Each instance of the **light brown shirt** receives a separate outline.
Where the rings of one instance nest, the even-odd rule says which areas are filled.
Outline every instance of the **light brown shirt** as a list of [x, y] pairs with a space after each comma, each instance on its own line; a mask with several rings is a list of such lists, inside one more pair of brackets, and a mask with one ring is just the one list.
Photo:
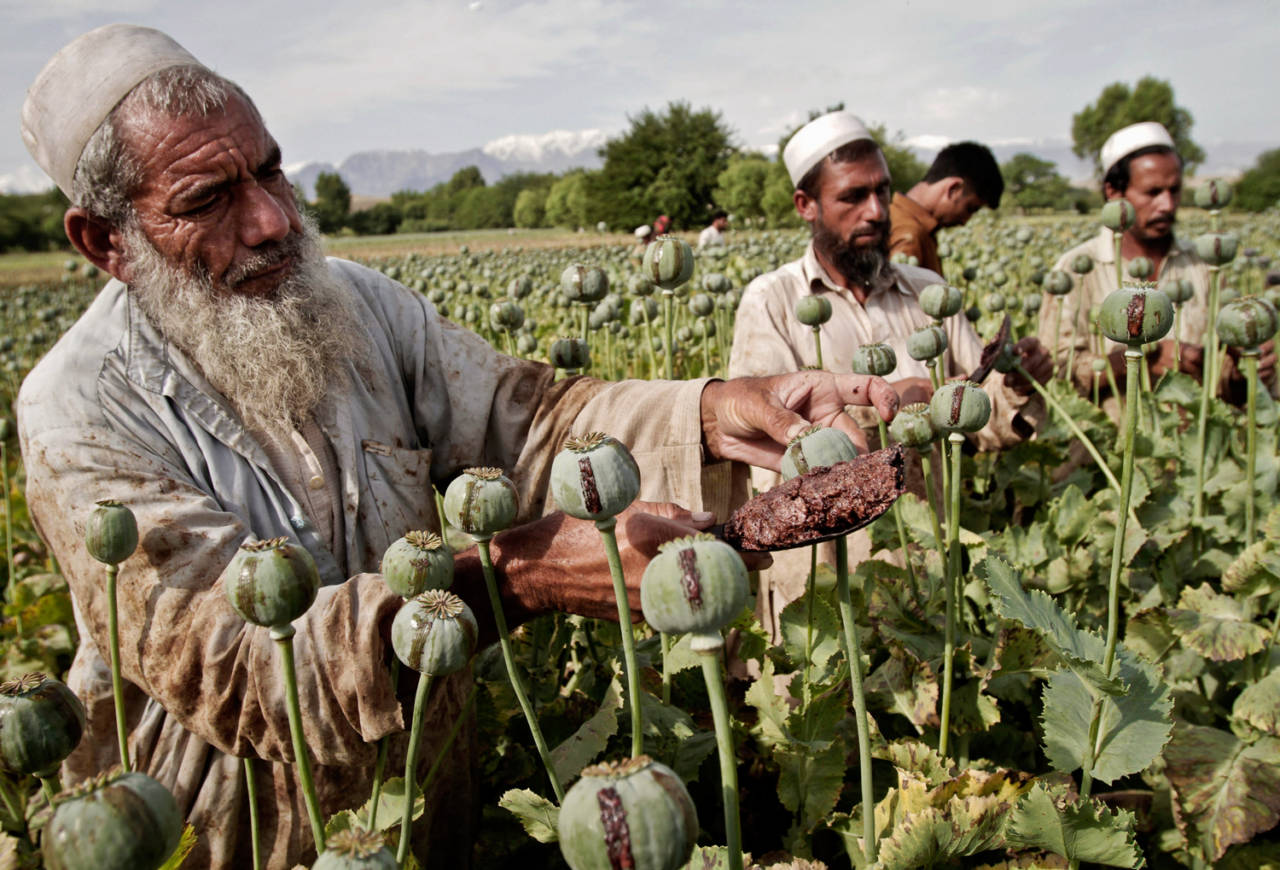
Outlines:
[[928, 211], [905, 194], [894, 192], [889, 209], [891, 226], [890, 235], [890, 253], [917, 257], [917, 265], [942, 275], [943, 271], [935, 234], [939, 223]]

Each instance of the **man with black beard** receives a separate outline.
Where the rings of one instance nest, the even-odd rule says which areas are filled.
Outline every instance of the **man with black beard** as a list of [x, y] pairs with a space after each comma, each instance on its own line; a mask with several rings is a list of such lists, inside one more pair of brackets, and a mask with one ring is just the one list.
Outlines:
[[[860, 345], [886, 342], [897, 355], [897, 370], [888, 377], [904, 404], [929, 400], [932, 392], [926, 366], [908, 355], [905, 342], [912, 332], [933, 322], [919, 307], [918, 296], [923, 287], [943, 281], [934, 271], [890, 262], [888, 253], [890, 176], [884, 157], [865, 125], [848, 111], [835, 111], [819, 117], [797, 131], [783, 150], [783, 159], [795, 188], [793, 200], [797, 213], [811, 227], [812, 241], [801, 258], [759, 277], [745, 289], [735, 322], [730, 371], [732, 377], [796, 371], [818, 366], [813, 328], [797, 319], [796, 306], [809, 295], [822, 295], [832, 304], [832, 317], [820, 327], [823, 368], [835, 372], [850, 372], [852, 356]], [[994, 406], [990, 424], [974, 437], [979, 449], [990, 449], [1016, 442], [1033, 431], [1040, 404], [1029, 383], [1017, 376], [992, 375], [984, 384]], [[809, 560], [806, 552], [775, 554], [773, 568], [762, 576], [758, 613], [777, 638], [777, 619], [783, 607], [802, 593]], [[961, 315], [945, 320], [948, 348], [940, 360], [946, 378], [965, 376], [978, 367], [983, 344], [966, 318]], [[1051, 374], [1050, 358], [1033, 336], [1018, 342], [1015, 349], [1029, 373], [1043, 381]], [[777, 483], [776, 473], [758, 468], [753, 474], [754, 486], [763, 492]], [[851, 409], [872, 444], [877, 441], [874, 419]], [[869, 557], [869, 538], [861, 535], [852, 537], [851, 556]]]
[[[377, 573], [386, 547], [410, 530], [440, 529], [432, 495], [470, 466], [500, 466], [519, 490], [518, 523], [492, 540], [502, 607], [511, 626], [557, 610], [617, 620], [609, 567], [594, 523], [569, 518], [547, 502], [550, 466], [568, 435], [604, 430], [630, 446], [642, 473], [641, 499], [618, 516], [616, 531], [634, 615], [639, 615], [639, 578], [660, 544], [708, 526], [740, 475], [729, 460], [777, 466], [785, 442], [814, 422], [861, 434], [844, 407], [872, 401], [889, 420], [898, 402], [881, 379], [813, 372], [758, 379], [606, 383], [585, 377], [556, 381], [552, 367], [498, 354], [477, 335], [442, 318], [426, 298], [359, 264], [324, 257], [281, 169], [281, 151], [249, 96], [157, 30], [110, 24], [71, 41], [39, 73], [22, 107], [22, 135], [34, 157], [71, 201], [63, 226], [78, 252], [113, 278], [22, 384], [17, 409], [30, 515], [69, 582], [80, 642], [66, 682], [86, 705], [85, 736], [60, 770], [68, 785], [105, 771], [119, 760], [108, 655], [109, 614], [118, 611], [124, 711], [132, 766], [167, 787], [198, 840], [184, 867], [251, 867], [250, 802], [254, 800], [267, 870], [314, 861], [311, 833], [296, 781], [285, 690], [269, 630], [246, 623], [228, 603], [224, 576], [242, 542], [288, 536], [316, 562], [321, 585], [313, 605], [292, 624], [304, 731], [323, 817], [358, 806], [369, 796], [379, 739], [389, 737], [391, 769], [403, 769], [412, 681], [391, 679], [390, 625], [402, 602]], [[476, 733], [466, 708], [473, 677], [469, 668], [434, 682], [422, 738], [418, 774], [443, 757], [412, 833], [421, 866], [467, 867], [476, 841]], [[137, 517], [139, 548], [120, 567], [114, 603], [84, 543], [85, 523], [97, 500], [123, 501]], [[474, 547], [456, 552], [453, 590], [472, 606], [485, 644], [497, 631]], [[444, 752], [454, 721], [462, 716], [461, 736]]]

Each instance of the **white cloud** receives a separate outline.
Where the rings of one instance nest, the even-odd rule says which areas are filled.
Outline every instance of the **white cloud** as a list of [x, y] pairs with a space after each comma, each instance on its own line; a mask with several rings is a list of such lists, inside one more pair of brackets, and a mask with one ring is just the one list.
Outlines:
[[558, 130], [540, 134], [514, 134], [498, 138], [485, 144], [482, 149], [487, 154], [498, 159], [512, 161], [539, 162], [549, 154], [556, 152], [569, 156], [602, 147], [609, 136], [605, 131], [598, 129], [589, 129], [580, 131]]
[[940, 150], [955, 140], [950, 136], [934, 134], [921, 134], [905, 138], [902, 143], [910, 147], [928, 151], [935, 151]]
[[51, 189], [54, 185], [51, 179], [41, 170], [32, 164], [20, 166], [13, 171], [0, 174], [0, 193], [11, 194], [19, 194], [38, 193]]

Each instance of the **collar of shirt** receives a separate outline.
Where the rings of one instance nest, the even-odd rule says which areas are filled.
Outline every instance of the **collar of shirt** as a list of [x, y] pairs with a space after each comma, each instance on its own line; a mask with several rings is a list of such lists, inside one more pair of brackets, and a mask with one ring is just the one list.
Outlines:
[[[851, 292], [833, 281], [818, 259], [811, 239], [801, 262], [805, 290], [811, 294], [819, 290], [824, 289], [840, 294], [852, 296]], [[898, 278], [897, 270], [891, 264], [887, 277], [879, 284], [869, 289], [868, 299], [891, 287], [905, 296], [911, 295]]]
[[932, 234], [938, 226], [938, 221], [922, 206], [905, 194], [899, 193], [893, 193], [892, 204], [897, 206], [906, 212], [909, 217], [927, 233]]

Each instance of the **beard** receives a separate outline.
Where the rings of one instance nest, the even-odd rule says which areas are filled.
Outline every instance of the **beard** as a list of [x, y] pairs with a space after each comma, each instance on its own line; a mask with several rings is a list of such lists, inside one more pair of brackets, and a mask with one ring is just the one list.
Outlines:
[[845, 240], [825, 224], [820, 207], [817, 217], [813, 224], [812, 237], [815, 249], [851, 283], [869, 289], [875, 289], [891, 279], [888, 243], [888, 226], [884, 222], [873, 225], [880, 231], [880, 239], [875, 245], [863, 246], [856, 245], [857, 234]]
[[268, 267], [291, 257], [294, 265], [271, 293], [252, 297], [217, 288], [204, 268], [189, 269], [170, 263], [136, 224], [124, 229], [123, 247], [130, 267], [129, 289], [146, 315], [166, 339], [183, 352], [207, 379], [233, 406], [250, 429], [279, 435], [299, 427], [337, 385], [347, 383], [349, 365], [363, 366], [365, 350], [350, 293], [329, 271], [315, 226], [305, 222], [304, 229], [229, 270], [226, 283], [232, 287]]

